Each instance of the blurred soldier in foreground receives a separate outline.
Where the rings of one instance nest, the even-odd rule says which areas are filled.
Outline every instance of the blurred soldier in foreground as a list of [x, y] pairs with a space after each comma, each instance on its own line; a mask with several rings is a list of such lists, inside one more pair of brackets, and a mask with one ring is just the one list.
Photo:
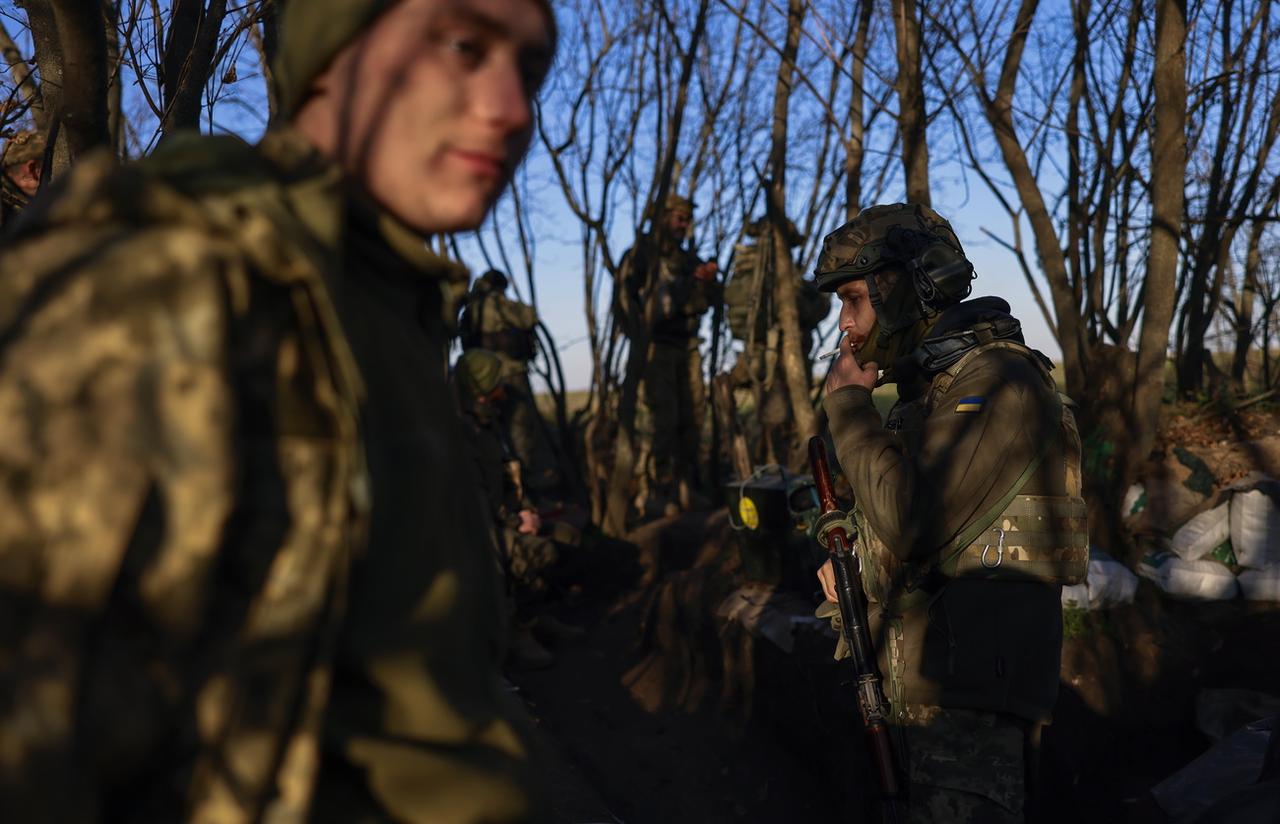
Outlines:
[[507, 387], [501, 422], [510, 446], [521, 465], [524, 483], [532, 494], [544, 495], [554, 491], [558, 481], [553, 459], [543, 431], [528, 374], [529, 367], [537, 352], [536, 329], [539, 321], [535, 307], [507, 297], [508, 278], [500, 271], [490, 270], [476, 280], [465, 303], [460, 321], [459, 334], [464, 351], [483, 347], [497, 357], [502, 365], [501, 381]]
[[5, 143], [0, 163], [3, 167], [3, 176], [0, 180], [0, 227], [9, 225], [10, 221], [21, 211], [40, 188], [46, 143], [44, 136], [36, 131], [19, 131]]
[[[776, 268], [772, 253], [771, 228], [763, 216], [749, 225], [744, 233], [753, 241], [736, 246], [734, 272], [724, 289], [725, 314], [732, 336], [744, 343], [730, 375], [733, 387], [749, 389], [752, 393], [761, 433], [761, 453], [764, 463], [773, 464], [785, 461], [788, 455], [792, 414], [781, 363], [782, 331], [776, 307]], [[830, 296], [819, 291], [810, 280], [799, 280], [796, 293], [803, 352], [808, 353], [812, 347], [812, 333], [830, 311]], [[788, 219], [787, 224], [790, 248], [800, 246], [805, 239]]]
[[519, 460], [513, 455], [501, 425], [502, 410], [509, 387], [503, 377], [504, 365], [496, 354], [484, 349], [470, 349], [455, 364], [454, 373], [460, 402], [474, 442], [482, 489], [496, 534], [496, 546], [512, 603], [512, 628], [508, 662], [518, 668], [541, 668], [554, 664], [554, 657], [535, 638], [532, 631], [538, 621], [562, 631], [573, 632], [568, 626], [538, 614], [538, 608], [545, 599], [550, 586], [546, 575], [559, 559], [560, 549], [550, 537], [542, 535], [544, 524], [534, 504], [527, 498], [522, 484]]
[[[1047, 358], [1027, 346], [1006, 302], [993, 296], [966, 301], [973, 270], [949, 224], [925, 205], [896, 204], [870, 208], [826, 238], [815, 274], [817, 286], [840, 297], [843, 347], [827, 383], [825, 405], [842, 469], [852, 488], [864, 587], [878, 609], [872, 620], [908, 785], [908, 821], [1023, 822], [1035, 773], [1040, 730], [1050, 719], [1057, 695], [1062, 637], [1060, 584], [1080, 581], [1087, 564], [1087, 531], [1080, 472], [1080, 445], [1072, 412], [1057, 393]], [[870, 397], [882, 367], [885, 382], [896, 382], [900, 399], [884, 423]], [[830, 561], [818, 574], [829, 602], [818, 614], [837, 613]]]
[[[721, 288], [716, 279], [717, 265], [713, 260], [704, 262], [683, 245], [692, 223], [693, 202], [686, 198], [671, 194], [665, 201], [659, 245], [638, 244], [624, 254], [619, 275], [620, 316], [631, 322], [647, 323], [648, 350], [643, 378], [643, 399], [649, 413], [651, 434], [646, 482], [648, 486], [646, 508], [659, 512], [690, 508], [692, 494], [698, 483], [698, 461], [705, 396], [698, 333], [703, 314], [721, 299]], [[648, 273], [656, 267], [653, 281], [654, 295], [645, 294]], [[636, 330], [623, 328], [634, 341]]]
[[475, 470], [445, 377], [453, 282], [464, 272], [429, 252], [423, 237], [477, 227], [524, 155], [531, 134], [532, 102], [552, 57], [553, 21], [543, 0], [314, 0], [289, 4], [281, 22], [277, 77], [283, 124], [254, 148], [228, 137], [173, 136], [150, 159], [116, 170], [107, 155], [89, 156], [38, 200], [0, 253], [0, 730], [0, 810], [12, 821], [295, 821], [500, 822], [530, 820], [537, 812], [522, 722], [497, 674], [501, 610]]

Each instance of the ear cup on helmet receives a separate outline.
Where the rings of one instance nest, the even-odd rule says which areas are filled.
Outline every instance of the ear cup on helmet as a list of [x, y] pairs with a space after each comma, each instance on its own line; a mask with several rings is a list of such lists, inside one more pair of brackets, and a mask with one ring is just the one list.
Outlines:
[[922, 304], [931, 310], [936, 311], [966, 299], [972, 290], [972, 281], [975, 277], [974, 267], [966, 258], [944, 243], [934, 243], [912, 260], [910, 265], [917, 294]]

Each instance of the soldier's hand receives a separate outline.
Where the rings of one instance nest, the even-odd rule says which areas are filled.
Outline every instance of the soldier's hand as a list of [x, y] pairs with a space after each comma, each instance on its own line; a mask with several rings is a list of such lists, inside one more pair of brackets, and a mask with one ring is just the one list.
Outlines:
[[536, 511], [526, 509], [519, 512], [520, 523], [517, 530], [521, 534], [534, 535], [538, 533], [541, 528], [541, 521], [540, 517]]
[[827, 600], [831, 602], [837, 602], [836, 585], [832, 562], [829, 558], [820, 568], [817, 573], [823, 592]]
[[836, 358], [826, 381], [826, 390], [828, 394], [849, 385], [863, 386], [869, 390], [874, 389], [879, 376], [879, 370], [877, 362], [870, 362], [863, 368], [854, 356], [850, 337], [846, 334], [840, 345], [840, 353]]
[[698, 266], [694, 271], [693, 276], [697, 279], [704, 281], [709, 281], [714, 279], [718, 271], [718, 264], [714, 261], [706, 261]]

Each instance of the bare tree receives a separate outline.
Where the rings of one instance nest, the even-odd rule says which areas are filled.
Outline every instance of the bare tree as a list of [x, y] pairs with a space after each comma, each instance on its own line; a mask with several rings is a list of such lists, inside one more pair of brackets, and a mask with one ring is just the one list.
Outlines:
[[921, 34], [921, 20], [914, 0], [893, 0], [893, 13], [897, 50], [897, 70], [896, 87], [899, 103], [898, 121], [902, 143], [902, 157], [906, 182], [907, 199], [912, 202], [931, 205], [928, 164], [929, 160], [922, 67]]
[[1194, 396], [1202, 388], [1206, 361], [1205, 334], [1220, 307], [1226, 267], [1237, 232], [1251, 213], [1255, 213], [1272, 177], [1276, 174], [1270, 155], [1280, 133], [1280, 87], [1268, 45], [1273, 39], [1272, 0], [1237, 6], [1233, 0], [1225, 0], [1214, 8], [1216, 40], [1203, 44], [1203, 55], [1210, 72], [1192, 99], [1193, 134], [1199, 136], [1191, 156], [1208, 160], [1191, 178], [1192, 188], [1187, 204], [1191, 241], [1185, 275], [1186, 291], [1179, 323], [1178, 389], [1185, 396]]
[[769, 166], [772, 176], [768, 193], [768, 213], [770, 218], [775, 277], [775, 293], [779, 324], [782, 331], [781, 359], [797, 435], [793, 450], [797, 456], [800, 446], [817, 432], [816, 415], [810, 399], [809, 370], [803, 354], [796, 293], [797, 274], [791, 251], [792, 244], [786, 214], [786, 165], [788, 112], [796, 58], [805, 10], [802, 0], [789, 0], [788, 6], [786, 43], [776, 79], [771, 148]]

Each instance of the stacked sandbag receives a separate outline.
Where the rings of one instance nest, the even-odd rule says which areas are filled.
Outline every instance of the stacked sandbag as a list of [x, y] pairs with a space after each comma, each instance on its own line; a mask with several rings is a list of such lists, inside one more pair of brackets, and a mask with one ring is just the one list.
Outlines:
[[1126, 566], [1096, 547], [1090, 546], [1086, 581], [1079, 584], [1063, 587], [1061, 597], [1063, 606], [1078, 609], [1099, 610], [1132, 603], [1139, 579]]
[[1183, 561], [1197, 561], [1203, 559], [1225, 543], [1232, 540], [1231, 515], [1232, 506], [1229, 500], [1209, 510], [1201, 513], [1192, 518], [1174, 533], [1169, 549]]
[[1212, 601], [1233, 599], [1239, 593], [1240, 587], [1231, 569], [1220, 561], [1211, 559], [1187, 560], [1172, 552], [1155, 551], [1146, 553], [1138, 569], [1138, 575], [1152, 581], [1164, 592], [1173, 597], [1188, 600]]
[[1231, 500], [1230, 524], [1231, 542], [1236, 560], [1241, 568], [1239, 582], [1244, 599], [1258, 601], [1280, 601], [1280, 481], [1264, 480], [1247, 489], [1237, 490]]

